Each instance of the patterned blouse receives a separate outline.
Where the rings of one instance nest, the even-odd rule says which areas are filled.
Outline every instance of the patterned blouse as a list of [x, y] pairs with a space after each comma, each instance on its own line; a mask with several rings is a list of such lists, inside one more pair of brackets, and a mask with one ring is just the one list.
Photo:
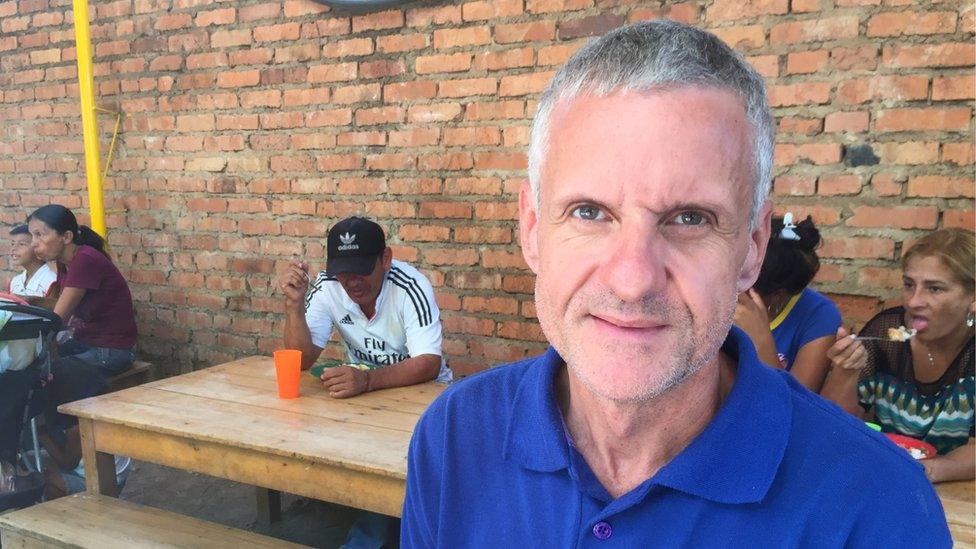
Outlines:
[[[974, 434], [974, 338], [970, 338], [939, 380], [928, 383], [919, 382], [915, 377], [910, 342], [880, 341], [863, 341], [869, 353], [869, 363], [874, 370], [858, 383], [858, 397], [861, 405], [866, 410], [874, 408], [877, 423], [881, 425], [884, 432], [899, 433], [930, 442], [942, 455], [965, 444]], [[860, 333], [861, 336], [887, 338], [887, 330], [904, 325], [905, 312], [903, 307], [895, 307], [881, 312], [868, 322]]]

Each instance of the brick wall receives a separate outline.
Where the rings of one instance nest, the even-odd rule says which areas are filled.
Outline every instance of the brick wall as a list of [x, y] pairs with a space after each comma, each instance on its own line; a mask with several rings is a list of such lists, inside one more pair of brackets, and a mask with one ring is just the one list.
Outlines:
[[[99, 104], [125, 112], [123, 129], [106, 185], [110, 243], [136, 297], [143, 355], [161, 357], [171, 371], [272, 350], [280, 343], [281, 301], [271, 291], [274, 270], [296, 254], [318, 267], [323, 262], [323, 236], [330, 223], [353, 212], [375, 217], [387, 228], [397, 257], [416, 264], [432, 277], [444, 315], [445, 350], [458, 371], [469, 372], [540, 349], [541, 334], [533, 319], [532, 284], [517, 245], [515, 194], [524, 177], [526, 143], [535, 100], [554, 70], [590, 36], [631, 21], [664, 16], [709, 28], [740, 50], [766, 77], [779, 126], [774, 192], [778, 210], [812, 214], [826, 236], [818, 287], [836, 295], [851, 322], [863, 320], [900, 285], [897, 260], [906, 242], [929, 230], [947, 226], [974, 227], [973, 196], [974, 7], [970, 1], [912, 2], [901, 0], [723, 0], [678, 2], [515, 0], [411, 3], [404, 9], [361, 15], [333, 12], [308, 0], [217, 2], [202, 0], [91, 0]], [[15, 222], [36, 206], [55, 201], [83, 211], [86, 204], [71, 11], [69, 0], [0, 1], [0, 222]], [[103, 155], [107, 149], [111, 117], [103, 116]]]

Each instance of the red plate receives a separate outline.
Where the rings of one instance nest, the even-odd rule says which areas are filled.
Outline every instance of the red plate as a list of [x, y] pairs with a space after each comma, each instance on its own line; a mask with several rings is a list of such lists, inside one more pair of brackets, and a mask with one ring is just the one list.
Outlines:
[[885, 436], [891, 440], [898, 446], [904, 449], [911, 454], [913, 449], [917, 451], [923, 452], [923, 456], [916, 456], [916, 459], [927, 459], [937, 455], [936, 448], [929, 443], [908, 436], [892, 433], [885, 433]]

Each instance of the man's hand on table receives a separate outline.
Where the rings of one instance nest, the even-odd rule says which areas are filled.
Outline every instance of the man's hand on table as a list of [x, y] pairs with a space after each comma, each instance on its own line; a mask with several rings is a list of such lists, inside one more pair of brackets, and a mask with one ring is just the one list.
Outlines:
[[358, 395], [369, 390], [369, 372], [365, 371], [346, 365], [332, 368], [326, 368], [321, 377], [325, 388], [330, 396], [336, 398], [346, 398]]

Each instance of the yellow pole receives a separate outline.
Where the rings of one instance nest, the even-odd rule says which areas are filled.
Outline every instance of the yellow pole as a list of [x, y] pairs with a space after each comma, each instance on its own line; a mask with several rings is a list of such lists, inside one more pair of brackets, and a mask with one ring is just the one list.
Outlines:
[[83, 135], [85, 154], [85, 165], [89, 198], [89, 205], [92, 230], [105, 237], [106, 233], [102, 187], [102, 180], [96, 111], [94, 82], [88, 8], [87, 0], [73, 0], [73, 14], [75, 30]]

